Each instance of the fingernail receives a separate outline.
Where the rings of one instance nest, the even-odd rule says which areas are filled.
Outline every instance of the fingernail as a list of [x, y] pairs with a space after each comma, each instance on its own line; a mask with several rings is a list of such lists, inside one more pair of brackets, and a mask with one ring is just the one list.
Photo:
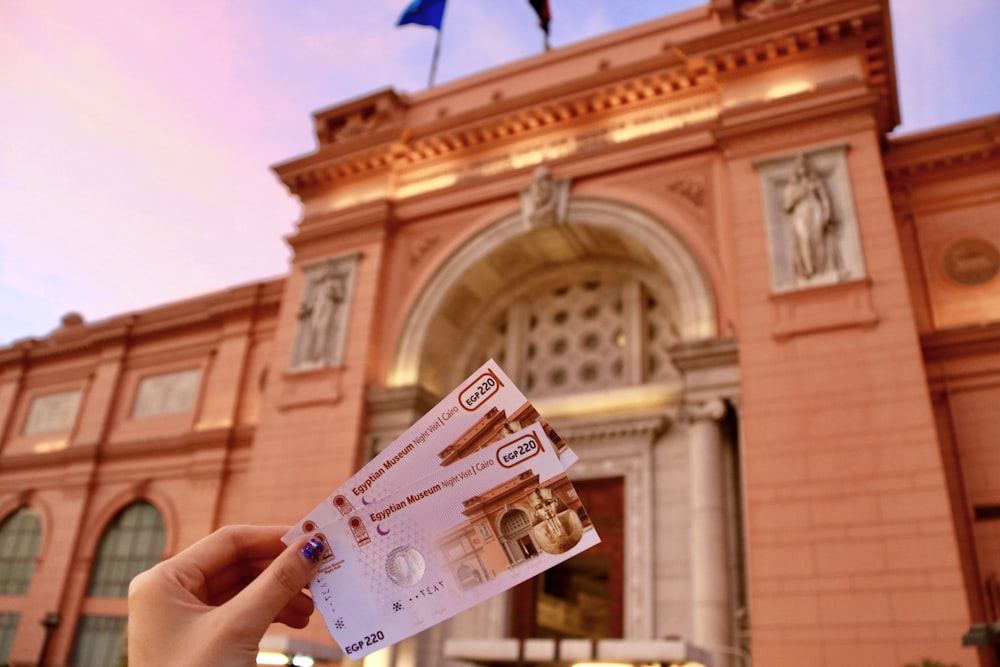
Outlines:
[[318, 538], [314, 537], [303, 545], [300, 550], [304, 557], [314, 563], [320, 562], [324, 548], [322, 541]]

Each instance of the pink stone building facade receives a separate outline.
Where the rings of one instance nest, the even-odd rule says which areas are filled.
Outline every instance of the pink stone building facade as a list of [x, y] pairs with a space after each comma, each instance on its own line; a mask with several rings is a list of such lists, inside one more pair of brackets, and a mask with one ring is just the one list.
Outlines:
[[[92, 323], [70, 315], [50, 335], [0, 348], [0, 664], [117, 665], [129, 573], [172, 554], [224, 523], [293, 523], [486, 359], [494, 357], [581, 458], [569, 474], [604, 542], [594, 552], [367, 660], [373, 665], [567, 664], [602, 658], [627, 663], [710, 661], [717, 666], [902, 666], [928, 658], [964, 667], [997, 665], [992, 650], [961, 645], [971, 625], [1000, 619], [1000, 115], [900, 138], [888, 136], [899, 120], [887, 0], [710, 1], [704, 6], [410, 95], [386, 89], [315, 113], [316, 151], [273, 168], [304, 209], [288, 242], [292, 255], [287, 276]], [[317, 618], [304, 632], [274, 627], [266, 645], [336, 663], [338, 652]]]

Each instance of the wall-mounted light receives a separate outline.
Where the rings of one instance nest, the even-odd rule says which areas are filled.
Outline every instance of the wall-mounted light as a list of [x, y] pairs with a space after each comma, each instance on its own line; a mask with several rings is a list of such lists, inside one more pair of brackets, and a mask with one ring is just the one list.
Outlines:
[[770, 100], [776, 99], [812, 90], [815, 88], [813, 82], [806, 80], [793, 80], [782, 81], [768, 88], [765, 94], [765, 99]]
[[313, 656], [301, 654], [289, 655], [284, 653], [271, 651], [262, 651], [258, 653], [257, 660], [257, 665], [291, 665], [295, 667], [313, 667], [315, 663]]
[[312, 667], [317, 663], [339, 663], [343, 655], [337, 647], [283, 635], [266, 635], [260, 644], [257, 659], [257, 665], [291, 665], [295, 667]]

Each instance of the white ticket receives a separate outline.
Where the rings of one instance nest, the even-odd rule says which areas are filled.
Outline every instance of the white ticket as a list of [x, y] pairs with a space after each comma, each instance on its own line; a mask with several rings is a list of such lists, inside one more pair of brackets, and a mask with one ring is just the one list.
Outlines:
[[441, 470], [342, 517], [319, 526], [315, 534], [324, 544], [322, 566], [309, 588], [329, 630], [349, 658], [357, 659], [430, 627], [537, 574], [601, 542], [544, 429], [536, 424], [463, 458], [460, 463]]
[[288, 543], [315, 531], [317, 527], [369, 504], [408, 483], [452, 465], [462, 465], [464, 458], [495, 441], [537, 422], [542, 424], [566, 470], [579, 459], [557, 434], [495, 362], [490, 360], [474, 372], [453, 391], [295, 525], [283, 538]]

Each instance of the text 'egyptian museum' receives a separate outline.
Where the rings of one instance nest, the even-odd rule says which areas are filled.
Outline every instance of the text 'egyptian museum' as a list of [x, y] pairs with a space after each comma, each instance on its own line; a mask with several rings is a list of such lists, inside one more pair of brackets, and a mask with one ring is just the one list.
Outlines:
[[[887, 136], [899, 122], [888, 0], [709, 1], [706, 5], [410, 95], [388, 89], [314, 113], [317, 150], [273, 168], [304, 210], [288, 241], [293, 255], [288, 275], [90, 324], [72, 314], [47, 338], [21, 340], [0, 352], [0, 663], [107, 667], [121, 656], [129, 577], [223, 524], [291, 524], [396, 437], [480, 364], [493, 357], [581, 458], [569, 473], [603, 543], [532, 580], [364, 661], [365, 666], [647, 664], [729, 667], [996, 665], [991, 646], [962, 646], [1000, 616], [1000, 115], [896, 139]], [[317, 617], [303, 632], [274, 625], [261, 648], [302, 664], [342, 664], [340, 652]], [[497, 534], [513, 540], [519, 526], [498, 515]]]

